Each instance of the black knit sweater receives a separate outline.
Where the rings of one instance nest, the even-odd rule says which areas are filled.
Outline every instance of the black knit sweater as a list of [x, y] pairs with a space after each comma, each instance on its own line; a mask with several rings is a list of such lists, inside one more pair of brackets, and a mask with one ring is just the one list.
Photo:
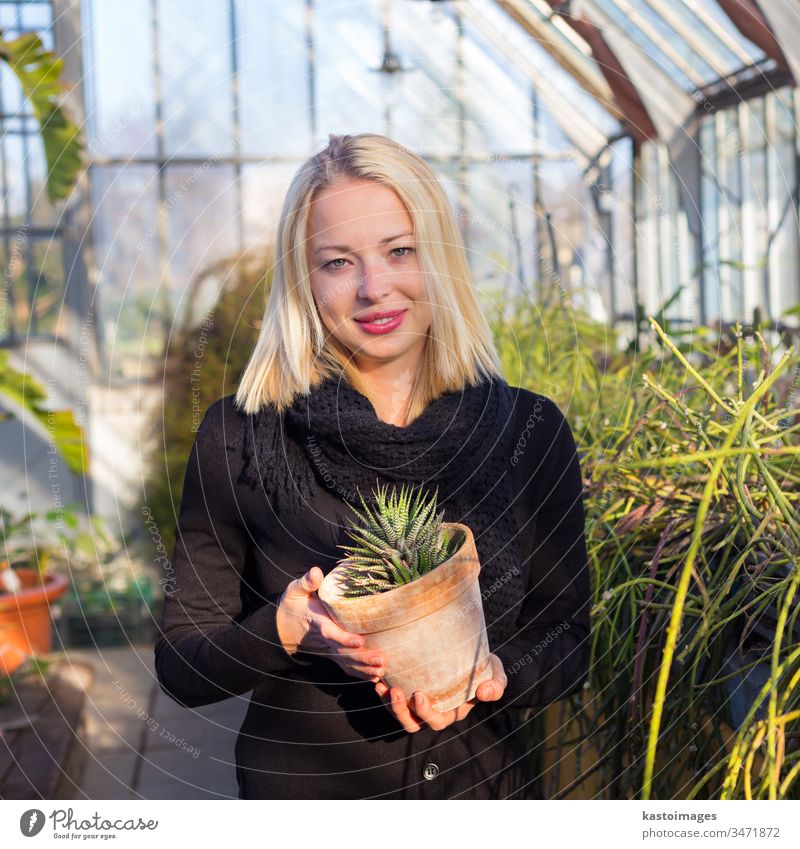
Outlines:
[[590, 592], [579, 459], [567, 421], [555, 403], [541, 395], [514, 387], [517, 440], [511, 457], [522, 569], [527, 589], [516, 636], [497, 649], [509, 678], [501, 701], [477, 704], [466, 718], [437, 733], [426, 726], [412, 735], [405, 732], [375, 693], [373, 684], [346, 675], [331, 659], [286, 654], [276, 633], [276, 605], [287, 584], [317, 564], [326, 574], [340, 559], [351, 511], [327, 489], [318, 486], [307, 508], [292, 515], [276, 509], [275, 499], [261, 488], [253, 490], [236, 483], [242, 461], [234, 446], [243, 417], [228, 395], [210, 406], [199, 429], [187, 466], [170, 579], [167, 585], [161, 635], [155, 644], [155, 665], [161, 688], [186, 707], [198, 707], [252, 691], [250, 705], [235, 748], [240, 798], [537, 798], [541, 789], [528, 760], [522, 726], [527, 715], [522, 709], [549, 704], [580, 688], [587, 676]]

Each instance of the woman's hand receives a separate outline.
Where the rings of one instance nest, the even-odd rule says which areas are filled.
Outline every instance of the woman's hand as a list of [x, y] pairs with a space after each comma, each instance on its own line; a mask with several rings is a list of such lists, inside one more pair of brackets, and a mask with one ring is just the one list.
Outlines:
[[453, 709], [443, 712], [434, 709], [427, 694], [417, 691], [409, 703], [401, 688], [389, 688], [382, 680], [376, 684], [376, 691], [386, 706], [390, 708], [398, 720], [409, 733], [419, 731], [425, 722], [433, 730], [439, 731], [466, 717], [478, 701], [497, 701], [502, 697], [507, 685], [507, 677], [501, 660], [492, 653], [490, 659], [492, 666], [492, 678], [483, 682], [478, 686], [475, 697]]
[[324, 577], [322, 570], [315, 565], [300, 578], [292, 581], [281, 596], [276, 615], [278, 633], [285, 650], [290, 656], [301, 650], [308, 653], [327, 656], [334, 661], [350, 676], [376, 681], [384, 674], [385, 659], [381, 652], [362, 648], [366, 642], [362, 636], [344, 630], [330, 616], [316, 593]]

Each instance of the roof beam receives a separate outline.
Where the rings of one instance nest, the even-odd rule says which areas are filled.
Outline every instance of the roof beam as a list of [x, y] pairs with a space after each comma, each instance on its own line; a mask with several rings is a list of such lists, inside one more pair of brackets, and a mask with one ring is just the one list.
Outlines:
[[477, 29], [512, 61], [514, 65], [528, 77], [553, 118], [567, 138], [581, 156], [581, 166], [585, 169], [596, 156], [608, 143], [606, 136], [567, 98], [547, 84], [541, 85], [543, 75], [533, 62], [520, 52], [508, 49], [508, 43], [503, 34], [472, 6], [464, 0], [456, 0], [454, 6], [459, 15]]
[[599, 68], [613, 94], [613, 98], [617, 106], [621, 121], [634, 139], [640, 143], [654, 138], [658, 135], [657, 130], [630, 77], [605, 39], [601, 30], [582, 13], [573, 14], [558, 0], [547, 0], [550, 6], [586, 41]]
[[624, 71], [625, 77], [632, 87], [640, 106], [638, 114], [645, 113], [656, 130], [655, 136], [669, 143], [693, 113], [696, 105], [692, 98], [656, 61], [642, 46], [638, 44], [593, 0], [575, 0], [571, 5], [574, 15], [591, 16], [592, 25], [597, 27], [615, 60]]
[[[790, 71], [794, 78], [795, 85], [800, 85], [800, 22], [797, 9], [792, 8], [784, 2], [778, 3], [773, 0], [760, 0], [760, 4], [765, 20], [765, 25], [769, 28], [783, 59], [782, 63], [775, 60], [780, 69]], [[767, 53], [773, 58], [773, 54]]]
[[[769, 57], [774, 61], [780, 70], [789, 70], [786, 58], [777, 38], [761, 11], [752, 0], [717, 0], [718, 4], [739, 30], [747, 39], [758, 46]], [[797, 12], [791, 13], [796, 16]]]
[[604, 106], [604, 108], [618, 120], [622, 121], [624, 116], [616, 104], [614, 94], [606, 79], [578, 49], [571, 49], [561, 41], [565, 36], [557, 32], [553, 22], [542, 17], [543, 12], [537, 12], [536, 6], [543, 5], [542, 1], [520, 2], [516, 0], [495, 0], [498, 6], [533, 38], [569, 73], [573, 76], [584, 89]]

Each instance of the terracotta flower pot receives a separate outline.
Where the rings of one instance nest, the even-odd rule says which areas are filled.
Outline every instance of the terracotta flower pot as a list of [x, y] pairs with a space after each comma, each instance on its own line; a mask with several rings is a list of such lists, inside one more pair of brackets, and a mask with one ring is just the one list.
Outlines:
[[467, 526], [457, 523], [443, 523], [443, 529], [462, 530], [465, 535], [464, 543], [455, 555], [422, 577], [388, 591], [369, 596], [347, 598], [342, 596], [342, 567], [337, 566], [327, 574], [318, 591], [319, 596], [333, 618], [345, 629], [365, 636], [367, 648], [383, 651], [386, 660], [384, 680], [390, 687], [400, 687], [409, 698], [417, 690], [426, 692], [437, 710], [444, 711], [455, 707], [474, 697], [478, 685], [492, 676], [482, 600], [478, 579], [480, 566], [472, 532]]
[[23, 587], [17, 594], [0, 592], [0, 674], [9, 675], [21, 665], [29, 655], [48, 653], [52, 647], [52, 622], [49, 603], [66, 593], [69, 583], [65, 576], [58, 574], [47, 575], [44, 584], [40, 583], [38, 569], [15, 569]]

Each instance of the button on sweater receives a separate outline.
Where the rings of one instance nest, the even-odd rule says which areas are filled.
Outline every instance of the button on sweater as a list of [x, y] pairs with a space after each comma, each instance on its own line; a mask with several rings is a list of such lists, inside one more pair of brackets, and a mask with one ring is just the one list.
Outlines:
[[280, 643], [276, 623], [276, 608], [286, 586], [316, 564], [327, 574], [341, 557], [353, 511], [329, 490], [319, 485], [302, 511], [278, 511], [269, 492], [236, 484], [242, 461], [233, 444], [244, 415], [234, 407], [232, 394], [210, 405], [196, 435], [186, 469], [170, 578], [166, 588], [160, 635], [155, 646], [155, 666], [161, 689], [177, 702], [191, 709], [251, 692], [248, 710], [235, 746], [239, 798], [541, 798], [541, 787], [530, 760], [524, 726], [532, 709], [551, 703], [581, 688], [588, 672], [590, 594], [581, 470], [574, 440], [564, 415], [552, 400], [528, 390], [514, 387], [516, 442], [509, 462], [513, 469], [515, 511], [526, 591], [515, 636], [497, 649], [509, 682], [500, 701], [478, 702], [466, 718], [438, 732], [425, 725], [417, 733], [407, 733], [375, 693], [374, 684], [347, 675], [330, 659], [301, 652], [290, 656]]

